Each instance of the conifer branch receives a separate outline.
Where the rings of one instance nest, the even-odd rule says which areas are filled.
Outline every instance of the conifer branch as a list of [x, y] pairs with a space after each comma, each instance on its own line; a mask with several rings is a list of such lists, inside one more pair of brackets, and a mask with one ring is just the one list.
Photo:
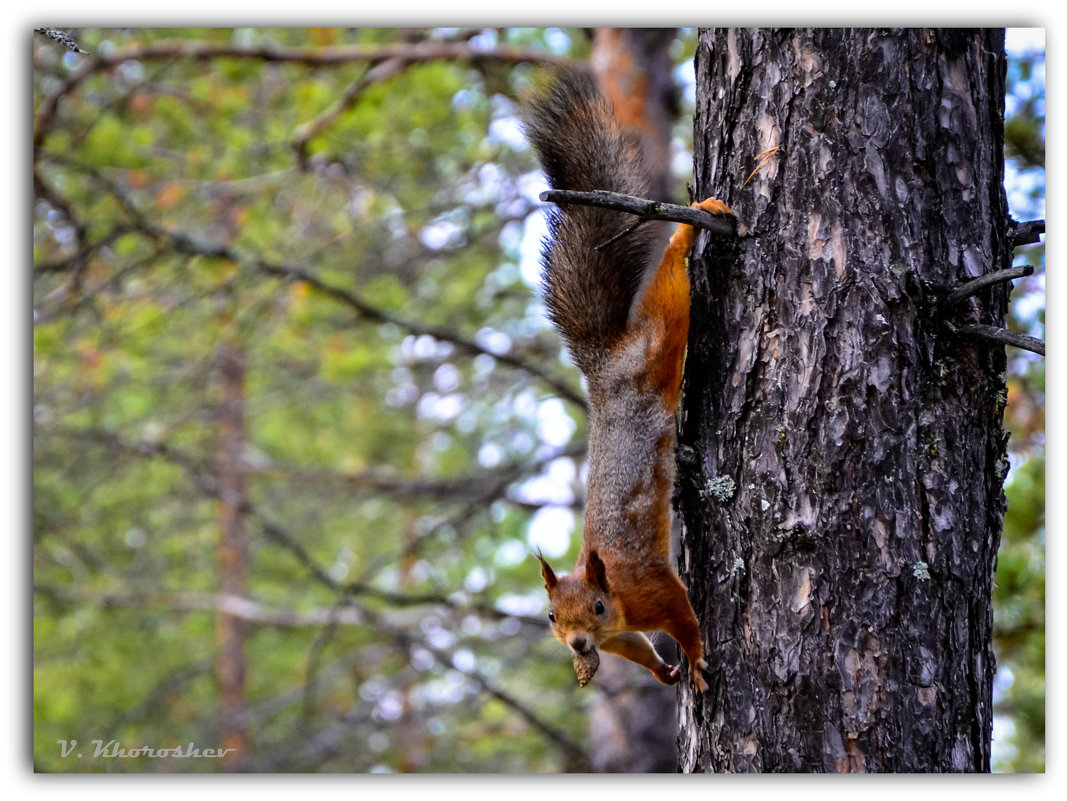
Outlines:
[[969, 324], [957, 326], [950, 323], [945, 323], [947, 330], [954, 335], [982, 339], [1008, 345], [1033, 352], [1045, 356], [1045, 342], [1037, 338], [988, 325], [976, 324]]
[[544, 202], [592, 206], [613, 209], [640, 217], [638, 224], [651, 220], [673, 221], [688, 224], [719, 236], [738, 236], [737, 224], [734, 218], [714, 215], [701, 209], [600, 190], [588, 192], [568, 190], [547, 190], [538, 196]]
[[975, 294], [988, 286], [1005, 281], [1009, 281], [1028, 276], [1034, 274], [1034, 267], [1028, 264], [1008, 269], [1000, 270], [978, 277], [961, 285], [954, 290], [945, 298], [943, 305], [947, 307]]

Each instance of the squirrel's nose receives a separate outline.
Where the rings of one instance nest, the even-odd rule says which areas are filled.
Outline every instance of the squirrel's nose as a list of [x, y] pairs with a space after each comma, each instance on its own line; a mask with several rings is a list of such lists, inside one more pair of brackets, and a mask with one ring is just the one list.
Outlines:
[[573, 650], [579, 653], [584, 653], [588, 648], [588, 641], [586, 637], [582, 635], [577, 635], [572, 637], [569, 644]]

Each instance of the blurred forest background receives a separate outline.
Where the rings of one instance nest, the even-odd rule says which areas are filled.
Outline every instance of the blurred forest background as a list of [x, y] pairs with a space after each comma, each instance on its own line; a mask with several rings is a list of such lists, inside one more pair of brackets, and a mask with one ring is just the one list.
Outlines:
[[[129, 748], [237, 745], [250, 755], [238, 768], [262, 771], [384, 771], [545, 772], [588, 769], [588, 712], [598, 684], [578, 690], [567, 653], [547, 632], [544, 595], [532, 548], [564, 563], [578, 551], [586, 422], [581, 387], [536, 298], [543, 180], [518, 126], [516, 101], [539, 65], [588, 57], [589, 37], [578, 29], [79, 29], [71, 32], [84, 55], [42, 35], [34, 35], [33, 422], [34, 764], [38, 771], [216, 771], [214, 759], [106, 759], [62, 754], [56, 740], [115, 740]], [[1044, 770], [1044, 360], [1009, 349], [1010, 500], [997, 576], [996, 770]], [[1044, 38], [1009, 34], [1008, 195], [1016, 220], [1044, 218]], [[682, 30], [672, 47], [682, 98], [674, 145], [679, 200], [690, 172], [693, 34]], [[1044, 335], [1044, 246], [1035, 244], [1016, 255], [1038, 271], [1015, 285], [1011, 326], [1036, 336]]]

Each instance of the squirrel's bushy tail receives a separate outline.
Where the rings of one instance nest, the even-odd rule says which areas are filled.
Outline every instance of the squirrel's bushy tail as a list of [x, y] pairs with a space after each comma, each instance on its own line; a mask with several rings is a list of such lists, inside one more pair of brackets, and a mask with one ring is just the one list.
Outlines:
[[[646, 225], [598, 250], [633, 223], [635, 219], [617, 211], [577, 205], [552, 207], [548, 215], [549, 237], [542, 248], [543, 290], [548, 313], [568, 345], [576, 365], [587, 377], [596, 374], [599, 363], [624, 333], [630, 311], [650, 263], [656, 234]], [[649, 185], [638, 144], [622, 132], [611, 109], [587, 73], [568, 70], [553, 74], [546, 88], [526, 108], [525, 127], [552, 188], [579, 191], [604, 190], [647, 197]]]

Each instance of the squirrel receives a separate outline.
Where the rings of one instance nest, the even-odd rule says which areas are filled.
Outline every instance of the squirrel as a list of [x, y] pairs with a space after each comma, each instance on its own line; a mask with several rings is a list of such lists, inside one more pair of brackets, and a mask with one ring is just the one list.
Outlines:
[[[591, 206], [567, 205], [550, 209], [542, 259], [542, 291], [548, 314], [586, 380], [590, 416], [587, 497], [582, 545], [572, 574], [557, 576], [541, 553], [537, 553], [549, 599], [549, 618], [554, 636], [572, 650], [580, 683], [584, 686], [599, 662], [595, 648], [618, 655], [648, 668], [661, 683], [674, 684], [681, 678], [681, 668], [663, 661], [644, 632], [663, 630], [677, 641], [689, 662], [688, 679], [695, 691], [706, 692], [705, 661], [698, 621], [670, 557], [671, 502], [675, 473], [676, 418], [688, 332], [690, 301], [687, 261], [696, 233], [684, 223], [673, 233], [657, 266], [657, 236], [644, 225], [632, 231], [624, 213]], [[566, 69], [556, 73], [526, 107], [525, 130], [552, 188], [582, 191], [602, 190], [645, 197], [650, 182], [643, 169], [639, 146], [622, 131], [611, 108], [587, 73]], [[731, 208], [713, 197], [691, 206], [733, 218]]]

